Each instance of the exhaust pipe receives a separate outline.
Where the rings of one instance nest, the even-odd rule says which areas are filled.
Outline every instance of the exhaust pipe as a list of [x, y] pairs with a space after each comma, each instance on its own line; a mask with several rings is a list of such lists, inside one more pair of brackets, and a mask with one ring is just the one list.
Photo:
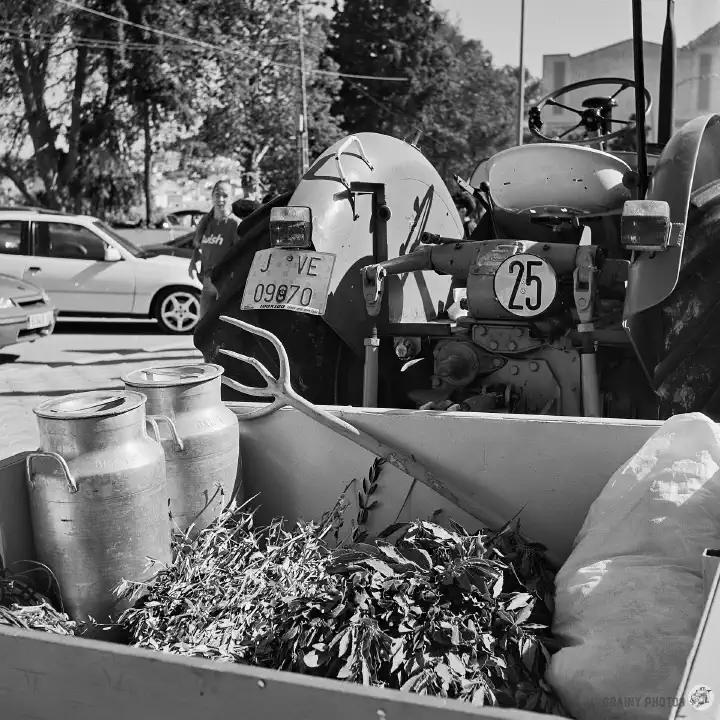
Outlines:
[[657, 141], [661, 144], [666, 144], [674, 133], [675, 127], [675, 118], [676, 62], [677, 54], [674, 15], [675, 0], [667, 0], [667, 10], [663, 38], [660, 71], [660, 80], [658, 114], [658, 132]]
[[638, 199], [643, 200], [647, 191], [648, 181], [645, 124], [645, 98], [644, 91], [645, 87], [644, 66], [644, 47], [642, 17], [642, 0], [632, 0], [634, 65], [635, 81], [636, 128], [637, 170], [639, 176]]

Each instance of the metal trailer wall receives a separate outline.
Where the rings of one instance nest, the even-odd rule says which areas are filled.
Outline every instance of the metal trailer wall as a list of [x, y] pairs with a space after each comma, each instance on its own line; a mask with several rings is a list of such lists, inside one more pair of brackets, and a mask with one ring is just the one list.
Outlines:
[[[420, 411], [329, 407], [324, 408], [392, 447], [409, 452], [452, 489], [464, 491], [502, 517], [509, 520], [519, 512], [523, 533], [548, 546], [550, 558], [561, 564], [565, 560], [590, 506], [615, 471], [626, 462], [663, 423], [650, 421]], [[268, 417], [240, 423], [246, 498], [260, 492], [260, 522], [274, 516], [313, 518], [330, 508], [350, 479], [366, 475], [374, 456], [288, 407]], [[439, 508], [449, 512], [455, 520], [476, 527], [481, 525], [430, 489], [416, 482], [399, 519], [426, 518]], [[388, 513], [374, 521], [379, 524], [393, 522], [413, 483], [387, 464], [379, 477], [379, 501]], [[255, 404], [230, 404], [241, 419]]]

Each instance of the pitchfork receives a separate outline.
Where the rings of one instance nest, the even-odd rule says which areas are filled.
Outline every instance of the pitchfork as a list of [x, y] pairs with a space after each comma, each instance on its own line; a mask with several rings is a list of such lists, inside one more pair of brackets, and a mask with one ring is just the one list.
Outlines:
[[490, 528], [500, 528], [506, 524], [504, 520], [487, 508], [479, 506], [471, 497], [464, 494], [460, 497], [410, 454], [391, 448], [365, 432], [314, 405], [297, 394], [291, 386], [289, 358], [281, 341], [271, 332], [240, 320], [224, 315], [219, 319], [270, 341], [277, 351], [280, 362], [279, 378], [275, 378], [260, 361], [255, 358], [221, 348], [220, 353], [249, 364], [259, 373], [266, 383], [266, 388], [250, 387], [223, 375], [222, 382], [237, 391], [249, 395], [263, 397], [274, 397], [273, 401], [264, 407], [239, 417], [244, 421], [265, 417], [285, 406], [290, 406], [328, 428], [347, 438], [390, 464], [413, 479], [426, 485], [448, 500], [472, 515]]

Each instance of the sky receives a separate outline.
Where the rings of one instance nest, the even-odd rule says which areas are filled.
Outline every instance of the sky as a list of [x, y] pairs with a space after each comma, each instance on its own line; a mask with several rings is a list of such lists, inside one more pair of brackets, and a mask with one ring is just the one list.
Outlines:
[[[525, 27], [525, 66], [536, 78], [542, 75], [542, 54], [569, 54], [576, 55], [632, 37], [632, 0], [526, 0]], [[466, 37], [480, 40], [492, 54], [495, 65], [519, 65], [521, 0], [432, 0], [437, 10], [448, 11], [450, 19], [457, 22]], [[713, 25], [720, 22], [720, 0], [676, 0], [675, 5], [675, 20], [677, 45], [684, 45]], [[665, 20], [666, 0], [643, 0], [643, 33], [646, 40], [661, 43]]]

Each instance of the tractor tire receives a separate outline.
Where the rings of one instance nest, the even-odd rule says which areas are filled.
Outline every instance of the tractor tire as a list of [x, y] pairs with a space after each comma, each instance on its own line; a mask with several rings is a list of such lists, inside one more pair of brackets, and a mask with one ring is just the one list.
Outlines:
[[659, 398], [658, 416], [661, 420], [680, 413], [703, 412], [715, 421], [720, 421], [720, 181], [716, 181], [716, 191], [701, 205], [697, 200], [700, 190], [693, 195], [686, 228], [685, 245], [678, 283], [669, 297], [657, 308], [651, 310], [659, 312], [660, 342], [656, 345], [658, 362], [655, 368], [656, 388]]

